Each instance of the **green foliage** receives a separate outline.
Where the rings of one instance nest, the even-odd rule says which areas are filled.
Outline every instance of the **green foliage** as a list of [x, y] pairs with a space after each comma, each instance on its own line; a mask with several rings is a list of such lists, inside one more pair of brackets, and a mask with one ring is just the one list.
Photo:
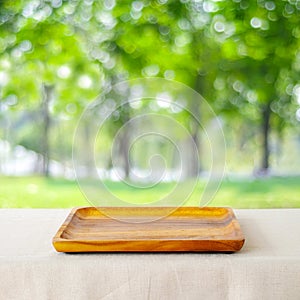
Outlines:
[[[300, 65], [299, 39], [300, 35], [300, 7], [298, 1], [179, 1], [175, 0], [165, 1], [146, 0], [142, 1], [74, 1], [46, 1], [21, 0], [17, 1], [0, 1], [0, 69], [3, 79], [0, 83], [0, 120], [8, 110], [15, 113], [41, 114], [42, 84], [54, 85], [54, 96], [50, 104], [51, 121], [54, 127], [66, 122], [68, 130], [75, 127], [74, 118], [80, 115], [84, 107], [100, 93], [105, 93], [114, 83], [127, 79], [157, 76], [184, 83], [201, 93], [224, 119], [233, 126], [234, 122], [248, 124], [249, 128], [259, 128], [266, 107], [270, 107], [272, 115], [270, 122], [272, 129], [282, 132], [287, 123], [292, 126], [298, 125], [295, 114], [297, 108], [295, 88], [299, 77]], [[15, 141], [35, 150], [39, 149], [39, 144], [33, 137], [42, 135], [38, 128], [26, 121], [21, 132], [15, 135]], [[112, 121], [106, 133], [108, 140], [133, 113], [132, 109], [119, 109], [119, 117]], [[188, 125], [194, 135], [200, 130], [186, 111], [176, 114], [177, 120]], [[201, 112], [200, 103], [186, 103], [187, 108], [207, 122]], [[61, 154], [64, 158], [71, 143], [70, 139]], [[58, 148], [60, 139], [53, 137], [53, 148]], [[56, 149], [54, 156], [58, 158], [60, 151]]]
[[[220, 2], [222, 13], [216, 12], [212, 24], [217, 30], [221, 45], [225, 74], [219, 76], [225, 83], [219, 94], [225, 93], [226, 97], [232, 99], [230, 107], [236, 106], [239, 113], [248, 118], [252, 115], [254, 120], [266, 103], [272, 103], [271, 107], [276, 117], [292, 123], [295, 119], [295, 108], [291, 100], [293, 95], [290, 91], [297, 82], [298, 70], [294, 67], [299, 50], [299, 38], [297, 34], [300, 25], [299, 20], [300, 15], [299, 6], [296, 2], [288, 1], [262, 1], [245, 3], [244, 1], [233, 2]], [[231, 34], [226, 33], [226, 29], [232, 26]], [[257, 112], [253, 114], [248, 111], [255, 107]], [[285, 112], [279, 110], [283, 105]], [[221, 95], [220, 99], [225, 99]]]

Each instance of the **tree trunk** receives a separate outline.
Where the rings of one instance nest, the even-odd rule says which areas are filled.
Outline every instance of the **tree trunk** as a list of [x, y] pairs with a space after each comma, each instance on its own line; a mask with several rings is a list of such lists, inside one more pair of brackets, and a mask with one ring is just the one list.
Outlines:
[[85, 121], [84, 123], [83, 134], [83, 138], [84, 144], [80, 146], [85, 148], [81, 150], [84, 156], [84, 160], [86, 171], [85, 176], [89, 178], [94, 178], [98, 175], [95, 172], [96, 166], [95, 168], [94, 153], [93, 144], [90, 138], [94, 136], [94, 135], [92, 131], [93, 125], [92, 126], [92, 121]]
[[125, 178], [128, 178], [130, 174], [130, 166], [129, 147], [130, 147], [129, 143], [130, 139], [130, 123], [129, 125], [130, 119], [130, 108], [128, 104], [123, 105], [122, 118], [122, 126], [124, 126], [122, 130], [122, 133], [120, 137], [120, 145], [119, 149], [120, 153], [119, 153], [121, 157], [123, 165], [123, 170], [124, 172]]
[[42, 170], [42, 174], [47, 177], [49, 176], [49, 160], [50, 154], [49, 137], [49, 133], [51, 122], [49, 109], [49, 105], [52, 97], [54, 87], [51, 85], [47, 85], [43, 84], [42, 108], [42, 110], [43, 123], [42, 128], [41, 147], [43, 159]]
[[262, 151], [262, 155], [260, 171], [262, 174], [266, 174], [268, 172], [269, 168], [270, 145], [269, 145], [270, 125], [270, 119], [271, 113], [270, 104], [272, 103], [268, 103], [263, 107], [261, 111], [262, 115], [262, 147], [263, 145]]
[[[193, 116], [191, 116], [191, 127], [192, 133], [191, 131], [192, 140], [196, 147], [198, 151], [198, 154], [199, 158], [195, 157], [193, 155], [191, 156], [190, 167], [188, 172], [188, 176], [191, 177], [197, 177], [201, 169], [200, 156], [200, 140], [199, 133], [200, 123], [199, 125], [200, 117], [200, 105], [202, 104], [194, 99], [190, 105], [191, 112], [193, 113]], [[199, 71], [198, 73], [195, 82], [195, 90], [199, 93], [201, 93], [203, 89], [203, 79]], [[193, 147], [193, 145], [191, 145], [191, 150], [194, 155]]]
[[128, 178], [130, 174], [130, 170], [129, 153], [129, 138], [128, 134], [127, 129], [124, 129], [120, 142], [120, 152], [123, 162], [123, 167], [125, 178]]

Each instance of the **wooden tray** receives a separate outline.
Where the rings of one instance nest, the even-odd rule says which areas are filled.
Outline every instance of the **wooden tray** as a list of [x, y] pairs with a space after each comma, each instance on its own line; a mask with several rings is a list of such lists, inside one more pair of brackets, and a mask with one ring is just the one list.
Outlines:
[[[211, 208], [187, 207], [175, 208], [171, 214], [167, 215], [171, 208], [155, 207], [141, 208], [137, 207], [131, 208], [106, 208], [85, 207], [87, 208], [74, 208], [53, 239], [53, 244], [56, 250], [60, 252], [178, 252], [182, 251], [203, 252], [230, 252], [239, 251], [242, 247], [244, 243], [244, 237], [242, 233], [238, 222], [231, 208]], [[163, 216], [166, 212], [166, 217], [153, 221], [154, 216]]]

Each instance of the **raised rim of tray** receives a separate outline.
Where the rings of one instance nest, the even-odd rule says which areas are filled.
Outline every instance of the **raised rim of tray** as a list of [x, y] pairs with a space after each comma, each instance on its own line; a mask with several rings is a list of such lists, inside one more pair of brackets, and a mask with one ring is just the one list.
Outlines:
[[[59, 252], [234, 252], [238, 251], [244, 246], [245, 238], [238, 221], [231, 207], [158, 207], [91, 207], [85, 206], [83, 207], [76, 207], [72, 209], [67, 217], [56, 233], [52, 240], [54, 248]], [[236, 233], [235, 238], [224, 236], [224, 239], [210, 237], [209, 239], [169, 239], [151, 238], [151, 240], [147, 239], [126, 239], [125, 243], [134, 243], [138, 246], [134, 250], [130, 249], [116, 248], [113, 250], [101, 249], [101, 244], [113, 244], [124, 243], [124, 240], [120, 239], [108, 240], [103, 239], [99, 240], [81, 239], [72, 238], [72, 239], [63, 238], [62, 235], [71, 223], [74, 216], [79, 213], [79, 214], [92, 209], [97, 210], [104, 217], [110, 217], [105, 214], [100, 212], [105, 210], [112, 211], [131, 211], [139, 212], [152, 211], [152, 215], [155, 210], [160, 211], [164, 209], [172, 211], [166, 218], [171, 215], [178, 214], [182, 217], [184, 217], [179, 213], [183, 211], [187, 212], [190, 211], [192, 216], [195, 216], [195, 212], [201, 210], [201, 211], [205, 210], [209, 212], [219, 210], [226, 210], [226, 216], [230, 216], [234, 231]], [[151, 244], [159, 242], [168, 246], [176, 242], [182, 242], [187, 246], [182, 249], [170, 248], [170, 246], [165, 250], [162, 248], [151, 248]], [[202, 248], [193, 247], [193, 243], [208, 243], [207, 247]], [[71, 247], [70, 246], [75, 244], [79, 247]], [[189, 218], [188, 213], [185, 217]], [[141, 243], [146, 244], [142, 247]], [[147, 244], [150, 246], [147, 250]], [[98, 247], [95, 246], [97, 243]]]

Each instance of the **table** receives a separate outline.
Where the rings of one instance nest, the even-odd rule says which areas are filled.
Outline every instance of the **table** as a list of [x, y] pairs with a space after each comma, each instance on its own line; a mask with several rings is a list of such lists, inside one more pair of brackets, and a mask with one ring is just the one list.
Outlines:
[[245, 245], [240, 252], [232, 254], [205, 254], [201, 253], [171, 254], [73, 254], [57, 253], [52, 246], [51, 239], [70, 211], [65, 209], [0, 209], [0, 234], [1, 238], [0, 257], [0, 299], [76, 299], [190, 299], [300, 299], [300, 209], [242, 210], [234, 210], [246, 238]]

